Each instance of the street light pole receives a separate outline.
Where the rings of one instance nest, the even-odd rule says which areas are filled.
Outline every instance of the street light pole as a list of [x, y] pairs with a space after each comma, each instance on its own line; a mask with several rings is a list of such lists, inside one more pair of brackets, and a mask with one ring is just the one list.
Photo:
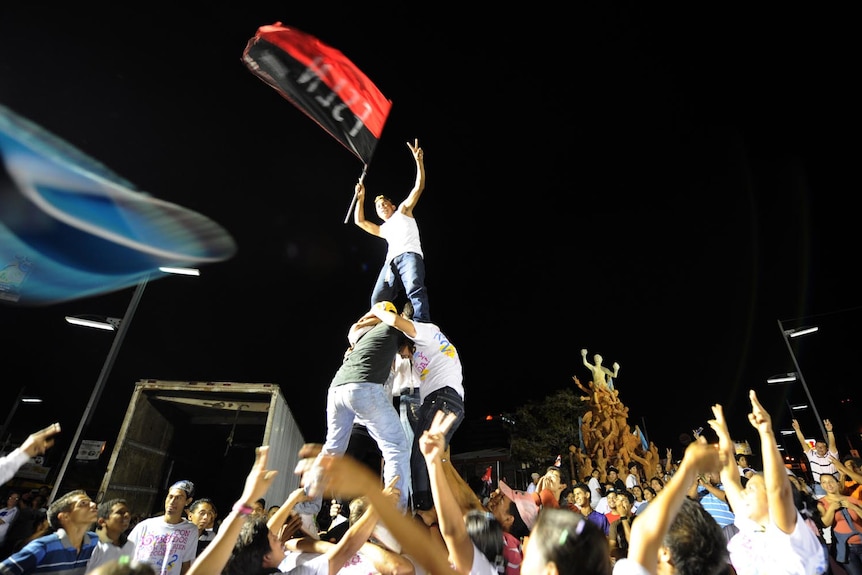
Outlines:
[[811, 407], [821, 431], [823, 440], [828, 442], [827, 438], [828, 436], [822, 418], [821, 418], [809, 389], [807, 385], [789, 340], [788, 334], [788, 330], [785, 330], [779, 318], [778, 324], [788, 350], [793, 362], [797, 374]]
[[9, 437], [6, 436], [11, 422], [21, 403], [42, 403], [42, 399], [37, 397], [25, 395], [26, 386], [21, 388], [21, 389], [9, 412], [0, 432], [0, 451], [5, 453], [9, 442]]
[[72, 439], [64, 461], [54, 482], [53, 488], [48, 499], [49, 503], [54, 501], [70, 462], [76, 451], [77, 444], [85, 427], [90, 423], [93, 409], [98, 402], [113, 366], [117, 355], [148, 281], [148, 275], [138, 283], [128, 307], [119, 325], [112, 344], [87, 405]]

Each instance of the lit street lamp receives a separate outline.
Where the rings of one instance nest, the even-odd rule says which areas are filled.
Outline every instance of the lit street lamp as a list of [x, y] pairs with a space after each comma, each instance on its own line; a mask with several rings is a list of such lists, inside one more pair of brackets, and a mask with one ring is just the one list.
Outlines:
[[105, 318], [89, 315], [80, 315], [76, 316], [65, 316], [65, 320], [70, 324], [109, 331], [114, 331], [118, 330], [122, 320], [118, 318], [109, 317]]
[[2, 427], [2, 431], [0, 431], [0, 440], [2, 440], [2, 451], [5, 452], [10, 439], [6, 435], [10, 424], [18, 408], [21, 403], [42, 403], [43, 399], [33, 396], [28, 396], [25, 394], [26, 388], [22, 387], [5, 420]]
[[778, 320], [778, 325], [796, 370], [795, 372], [786, 374], [782, 377], [768, 379], [766, 383], [781, 383], [790, 382], [798, 380], [802, 386], [821, 431], [823, 440], [827, 442], [827, 433], [823, 422], [800, 368], [789, 339], [798, 337], [818, 331], [819, 327], [808, 327], [785, 329], [781, 321], [782, 320]]

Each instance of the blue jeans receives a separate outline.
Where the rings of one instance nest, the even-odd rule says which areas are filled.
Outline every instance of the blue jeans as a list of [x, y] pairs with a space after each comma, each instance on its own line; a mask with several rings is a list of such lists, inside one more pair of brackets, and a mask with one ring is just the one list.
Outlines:
[[371, 301], [372, 306], [381, 301], [387, 301], [394, 302], [399, 294], [404, 292], [412, 304], [414, 309], [413, 320], [427, 323], [430, 322], [430, 313], [427, 290], [425, 286], [425, 272], [424, 259], [418, 253], [408, 252], [397, 256], [381, 269], [372, 292]]
[[327, 399], [327, 434], [322, 450], [325, 454], [345, 454], [349, 443], [354, 421], [365, 426], [369, 434], [373, 438], [380, 450], [383, 458], [383, 484], [387, 486], [396, 475], [400, 477], [396, 486], [401, 492], [399, 506], [402, 510], [407, 510], [409, 490], [405, 487], [411, 483], [409, 456], [409, 443], [400, 422], [400, 418], [382, 384], [372, 383], [353, 383], [330, 387]]
[[[411, 452], [414, 441], [414, 430], [418, 425], [420, 402], [420, 393], [418, 388], [415, 388], [413, 392], [408, 394], [401, 394], [398, 398], [401, 425], [404, 430]], [[412, 497], [412, 485], [409, 485], [410, 493]]]
[[410, 445], [413, 445], [414, 435], [414, 429], [417, 427], [419, 419], [420, 397], [419, 389], [415, 388], [411, 394], [401, 394], [399, 397], [399, 407], [401, 424]]
[[414, 429], [414, 437], [410, 461], [412, 477], [413, 503], [415, 509], [426, 510], [433, 506], [433, 499], [430, 486], [430, 480], [426, 463], [418, 443], [423, 431], [428, 430], [437, 411], [451, 412], [457, 414], [457, 419], [446, 435], [446, 447], [464, 418], [464, 404], [462, 399], [455, 389], [447, 387], [429, 393], [419, 408], [417, 425]]
[[841, 564], [849, 575], [862, 575], [862, 544], [854, 544], [849, 546], [848, 559], [850, 560], [846, 563], [841, 563]]

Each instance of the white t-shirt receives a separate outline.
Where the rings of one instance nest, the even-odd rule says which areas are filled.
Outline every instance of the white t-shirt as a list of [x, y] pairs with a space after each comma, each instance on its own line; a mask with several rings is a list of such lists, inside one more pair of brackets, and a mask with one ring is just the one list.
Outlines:
[[599, 480], [595, 477], [591, 476], [588, 482], [588, 486], [590, 490], [591, 498], [591, 507], [595, 510], [602, 496], [601, 493], [601, 486]]
[[472, 566], [470, 571], [470, 575], [498, 575], [498, 573], [495, 565], [489, 561], [485, 555], [473, 543], [474, 555]]
[[784, 575], [808, 575], [824, 573], [828, 567], [821, 543], [805, 523], [797, 510], [795, 530], [789, 534], [784, 533], [772, 522], [764, 529], [749, 519], [736, 514], [735, 525], [741, 530], [728, 541], [730, 560], [737, 575], [757, 575], [769, 573], [780, 573]]
[[411, 252], [416, 253], [424, 257], [421, 247], [421, 242], [418, 227], [415, 218], [406, 215], [400, 212], [400, 206], [388, 219], [380, 225], [380, 235], [387, 241], [388, 247], [386, 258], [387, 263], [400, 254]]
[[416, 334], [413, 338], [416, 348], [413, 358], [413, 367], [420, 381], [420, 400], [424, 401], [429, 393], [448, 386], [456, 390], [463, 400], [464, 394], [462, 365], [456, 348], [434, 323], [413, 322]]
[[85, 572], [88, 573], [100, 565], [118, 559], [123, 556], [134, 557], [135, 543], [128, 539], [123, 546], [118, 546], [109, 541], [100, 540], [96, 547], [95, 547], [89, 560]]
[[642, 566], [634, 560], [626, 558], [620, 558], [616, 560], [613, 569], [613, 575], [649, 575], [649, 572]]
[[0, 525], [0, 545], [4, 542], [9, 528], [14, 521], [18, 514], [19, 509], [16, 505], [12, 507], [0, 509], [0, 519], [2, 519], [4, 523]]
[[133, 529], [129, 535], [128, 539], [133, 542], [135, 547], [134, 560], [152, 565], [156, 571], [162, 575], [177, 575], [181, 572], [182, 564], [186, 562], [191, 563], [196, 557], [197, 546], [199, 531], [196, 525], [184, 519], [178, 523], [174, 524], [167, 523], [162, 515], [141, 521]]

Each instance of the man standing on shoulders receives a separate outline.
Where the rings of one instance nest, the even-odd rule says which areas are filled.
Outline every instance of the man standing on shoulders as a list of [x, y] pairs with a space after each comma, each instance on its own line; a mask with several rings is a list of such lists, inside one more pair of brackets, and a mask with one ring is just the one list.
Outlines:
[[165, 500], [165, 511], [164, 515], [142, 520], [131, 531], [128, 538], [136, 545], [133, 560], [150, 564], [160, 575], [180, 575], [186, 572], [195, 558], [199, 533], [197, 526], [183, 518], [184, 509], [191, 503], [194, 492], [194, 485], [191, 481], [183, 480], [175, 483], [171, 486]]
[[75, 490], [64, 495], [50, 505], [47, 515], [50, 525], [56, 532], [32, 540], [21, 549], [8, 557], [0, 564], [0, 575], [26, 575], [38, 573], [50, 573], [56, 575], [84, 575], [89, 560], [98, 542], [98, 535], [88, 529], [97, 519], [97, 506], [83, 490]]
[[420, 322], [430, 322], [430, 314], [427, 290], [425, 284], [425, 267], [418, 226], [413, 215], [413, 211], [425, 186], [424, 154], [416, 139], [413, 145], [407, 142], [416, 162], [416, 179], [413, 187], [407, 197], [396, 207], [387, 196], [379, 195], [375, 198], [376, 213], [384, 222], [379, 225], [366, 219], [364, 212], [365, 188], [361, 180], [355, 186], [356, 202], [354, 212], [354, 223], [366, 232], [386, 240], [388, 245], [386, 259], [372, 292], [371, 301], [372, 306], [381, 301], [395, 302], [402, 288], [413, 307], [413, 319]]

